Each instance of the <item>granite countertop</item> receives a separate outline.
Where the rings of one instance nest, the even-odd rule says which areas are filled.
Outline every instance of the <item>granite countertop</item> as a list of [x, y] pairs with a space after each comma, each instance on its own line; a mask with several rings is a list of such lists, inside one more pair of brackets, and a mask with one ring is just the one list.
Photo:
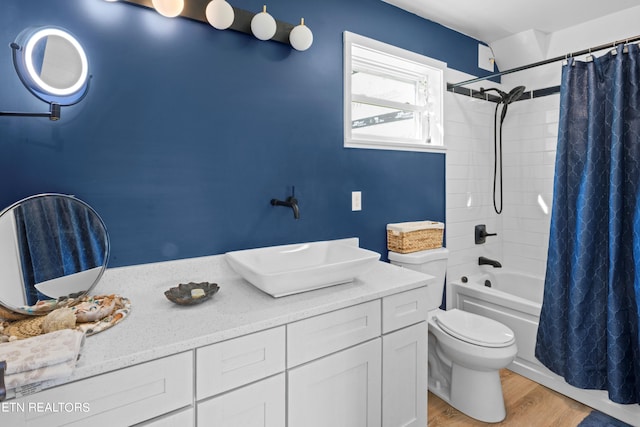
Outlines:
[[[128, 317], [112, 328], [87, 338], [76, 368], [71, 377], [42, 384], [30, 392], [108, 372], [248, 334], [426, 285], [430, 276], [378, 261], [373, 268], [353, 282], [275, 299], [257, 289], [240, 277], [229, 267], [223, 255], [210, 256], [108, 269], [91, 294], [119, 294], [131, 300], [131, 311]], [[165, 297], [164, 291], [179, 284], [190, 282], [213, 282], [219, 284], [220, 290], [210, 299], [201, 304], [186, 306], [175, 305]], [[18, 389], [16, 395], [23, 394]]]

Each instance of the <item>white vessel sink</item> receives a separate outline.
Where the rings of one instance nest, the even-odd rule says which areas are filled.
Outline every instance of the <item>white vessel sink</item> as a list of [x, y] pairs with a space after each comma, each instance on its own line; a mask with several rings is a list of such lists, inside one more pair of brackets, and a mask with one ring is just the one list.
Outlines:
[[351, 245], [342, 241], [321, 241], [317, 242], [275, 246], [237, 251], [226, 253], [226, 258], [234, 270], [246, 280], [259, 289], [275, 297], [279, 297], [334, 285], [350, 282], [370, 268], [381, 257], [378, 253]]

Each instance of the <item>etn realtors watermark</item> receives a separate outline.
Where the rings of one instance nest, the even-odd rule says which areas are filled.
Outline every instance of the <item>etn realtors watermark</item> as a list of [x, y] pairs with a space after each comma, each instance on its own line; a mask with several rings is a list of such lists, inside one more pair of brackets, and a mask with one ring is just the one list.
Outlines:
[[18, 402], [9, 401], [5, 402], [0, 402], [0, 413], [75, 413], [79, 412], [86, 413], [90, 412], [90, 406], [88, 402]]

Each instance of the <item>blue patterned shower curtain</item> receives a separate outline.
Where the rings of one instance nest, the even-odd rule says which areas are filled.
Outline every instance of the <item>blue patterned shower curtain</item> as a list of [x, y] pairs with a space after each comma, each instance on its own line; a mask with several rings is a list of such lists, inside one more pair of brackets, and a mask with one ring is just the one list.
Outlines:
[[630, 45], [626, 54], [621, 45], [616, 48], [617, 54], [607, 54], [590, 62], [570, 60], [563, 68], [560, 101], [560, 118], [550, 236], [544, 295], [536, 346], [536, 357], [551, 370], [565, 378], [568, 383], [580, 388], [608, 390], [610, 400], [619, 403], [640, 403], [640, 164], [640, 53], [637, 45]]

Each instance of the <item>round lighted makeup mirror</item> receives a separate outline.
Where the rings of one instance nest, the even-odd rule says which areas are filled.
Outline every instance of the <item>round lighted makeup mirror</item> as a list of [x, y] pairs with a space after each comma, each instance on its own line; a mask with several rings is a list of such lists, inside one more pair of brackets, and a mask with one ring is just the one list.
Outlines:
[[15, 42], [11, 44], [15, 68], [23, 84], [36, 96], [46, 102], [62, 105], [71, 105], [76, 103], [84, 97], [88, 88], [89, 78], [89, 67], [86, 53], [75, 37], [66, 30], [56, 27], [41, 27], [37, 28], [29, 28], [20, 33]]
[[11, 311], [24, 314], [41, 314], [57, 307], [66, 301], [71, 302], [88, 293], [99, 281], [106, 268], [109, 255], [109, 238], [103, 221], [89, 205], [74, 197], [61, 194], [40, 194], [21, 200], [0, 212], [0, 305]]

